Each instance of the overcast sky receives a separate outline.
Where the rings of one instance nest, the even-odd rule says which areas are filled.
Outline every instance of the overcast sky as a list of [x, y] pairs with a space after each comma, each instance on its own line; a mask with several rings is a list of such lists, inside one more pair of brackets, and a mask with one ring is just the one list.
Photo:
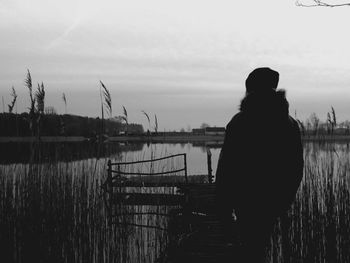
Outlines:
[[141, 114], [141, 109], [152, 115], [157, 114], [160, 130], [171, 130], [198, 126], [203, 122], [223, 127], [237, 111], [240, 100], [244, 94], [244, 83], [247, 76], [255, 67], [268, 66], [280, 72], [280, 88], [286, 89], [292, 116], [296, 110], [299, 118], [304, 119], [315, 111], [323, 120], [333, 104], [339, 119], [350, 119], [350, 38], [349, 33], [350, 7], [334, 8], [305, 8], [297, 7], [294, 0], [211, 1], [205, 0], [178, 0], [174, 1], [158, 0], [101, 0], [97, 1], [83, 0], [0, 0], [0, 96], [4, 98], [6, 110], [10, 99], [10, 87], [14, 86], [18, 94], [18, 112], [26, 111], [29, 106], [28, 92], [24, 86], [27, 67], [31, 71], [34, 84], [43, 81], [46, 88], [46, 106], [54, 106], [59, 113], [64, 113], [62, 93], [66, 94], [69, 113], [95, 117], [100, 114], [99, 93], [99, 80], [103, 81], [112, 94], [113, 115], [122, 115], [122, 104], [127, 108], [130, 122], [138, 122], [147, 127], [147, 119]]

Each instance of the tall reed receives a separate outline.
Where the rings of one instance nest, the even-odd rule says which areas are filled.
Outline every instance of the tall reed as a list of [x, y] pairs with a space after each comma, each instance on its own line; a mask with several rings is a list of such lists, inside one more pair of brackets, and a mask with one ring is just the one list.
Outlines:
[[350, 262], [350, 179], [350, 171], [349, 144], [321, 143], [306, 143], [304, 146], [304, 158], [305, 162], [304, 171], [304, 176], [295, 201], [287, 216], [283, 217], [279, 222], [276, 228], [271, 248], [271, 262], [303, 262], [307, 263], [314, 262]]
[[[140, 228], [128, 224], [114, 225], [109, 225], [106, 208], [103, 201], [101, 186], [105, 179], [106, 173], [106, 159], [88, 159], [76, 161], [61, 161], [54, 159], [48, 160], [43, 156], [48, 156], [44, 146], [38, 147], [34, 146], [33, 150], [38, 151], [28, 164], [0, 165], [0, 234], [1, 262], [154, 262], [166, 243], [166, 232], [161, 230]], [[163, 207], [129, 207], [117, 207], [119, 214], [124, 215], [119, 218], [122, 222], [130, 222], [136, 224], [146, 224], [166, 227], [166, 220], [159, 217], [141, 215], [141, 212], [153, 212], [166, 213]]]

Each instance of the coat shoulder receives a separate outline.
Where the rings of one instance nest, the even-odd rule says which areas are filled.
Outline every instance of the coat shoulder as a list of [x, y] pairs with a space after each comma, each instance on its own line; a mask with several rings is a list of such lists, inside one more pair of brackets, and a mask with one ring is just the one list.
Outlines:
[[294, 129], [299, 132], [300, 132], [299, 125], [299, 124], [293, 117], [289, 116], [289, 121]]
[[226, 130], [230, 130], [238, 126], [242, 123], [244, 117], [242, 112], [238, 112], [240, 113], [235, 114], [227, 125], [226, 128]]

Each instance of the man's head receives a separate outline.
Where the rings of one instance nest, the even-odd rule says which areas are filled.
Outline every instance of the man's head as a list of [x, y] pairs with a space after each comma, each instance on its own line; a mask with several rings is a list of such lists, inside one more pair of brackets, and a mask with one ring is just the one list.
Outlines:
[[263, 67], [265, 68], [258, 68], [254, 70], [251, 72], [246, 80], [246, 91], [247, 93], [256, 92], [263, 92], [267, 90], [276, 90], [278, 85], [279, 79], [279, 73], [267, 67]]

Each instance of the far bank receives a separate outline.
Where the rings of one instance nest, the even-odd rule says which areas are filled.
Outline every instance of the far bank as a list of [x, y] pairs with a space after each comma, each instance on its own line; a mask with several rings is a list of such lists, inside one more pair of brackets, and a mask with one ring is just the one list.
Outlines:
[[[136, 142], [175, 143], [198, 142], [224, 142], [224, 135], [202, 135], [182, 134], [180, 135], [165, 136], [159, 135], [161, 136], [154, 135], [150, 136], [144, 135], [137, 135], [111, 136], [109, 137], [107, 136], [92, 138], [80, 136], [41, 136], [40, 139], [41, 142], [53, 142], [57, 143], [64, 142], [84, 142], [82, 141], [91, 142]], [[311, 135], [306, 135], [301, 137], [303, 141], [328, 142], [335, 141], [339, 141], [350, 142], [350, 135], [321, 135], [317, 136]], [[32, 142], [38, 141], [38, 137], [26, 136], [21, 137], [11, 136], [0, 136], [0, 143], [15, 142], [21, 143]]]

